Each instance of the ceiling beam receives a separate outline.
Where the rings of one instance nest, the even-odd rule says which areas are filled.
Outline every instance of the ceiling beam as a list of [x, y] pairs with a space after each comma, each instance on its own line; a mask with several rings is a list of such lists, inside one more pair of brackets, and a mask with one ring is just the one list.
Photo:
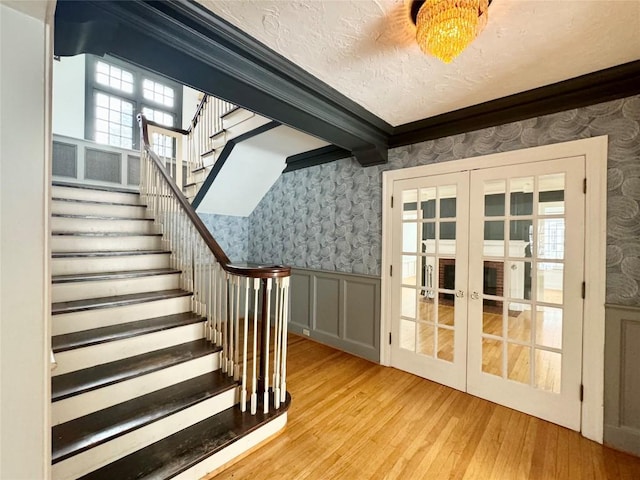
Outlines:
[[59, 0], [57, 4], [54, 50], [56, 55], [67, 56], [82, 53], [109, 54], [157, 72], [184, 84], [213, 95], [329, 142], [351, 152], [363, 166], [387, 163], [388, 136], [394, 131], [391, 126], [291, 62], [195, 2], [184, 0], [145, 2], [102, 0], [71, 1]]

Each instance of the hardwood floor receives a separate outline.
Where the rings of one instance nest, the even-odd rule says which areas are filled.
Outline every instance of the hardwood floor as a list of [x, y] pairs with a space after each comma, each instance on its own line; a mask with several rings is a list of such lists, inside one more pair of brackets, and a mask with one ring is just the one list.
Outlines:
[[215, 480], [236, 479], [404, 479], [545, 479], [622, 479], [637, 480], [640, 476], [640, 459], [602, 446], [584, 438], [578, 433], [397, 370], [381, 366], [300, 337], [290, 335], [288, 362], [288, 388], [293, 397], [288, 424], [283, 433], [215, 476]]

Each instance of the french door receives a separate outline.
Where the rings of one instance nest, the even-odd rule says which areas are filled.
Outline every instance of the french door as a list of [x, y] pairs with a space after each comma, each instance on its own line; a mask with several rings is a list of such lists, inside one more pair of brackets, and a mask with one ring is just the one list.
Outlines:
[[394, 200], [392, 250], [392, 330], [391, 365], [401, 369], [576, 430], [580, 429], [580, 389], [582, 350], [582, 291], [584, 252], [584, 156], [396, 181], [392, 184]]

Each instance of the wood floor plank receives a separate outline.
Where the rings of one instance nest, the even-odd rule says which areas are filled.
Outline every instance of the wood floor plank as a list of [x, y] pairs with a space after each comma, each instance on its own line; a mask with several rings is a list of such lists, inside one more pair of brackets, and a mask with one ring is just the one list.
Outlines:
[[623, 479], [636, 480], [640, 478], [640, 459], [599, 445], [570, 430], [394, 369], [381, 366], [291, 334], [288, 349], [288, 388], [293, 398], [287, 426], [281, 435], [215, 476], [215, 480], [241, 479], [264, 480], [309, 480], [340, 479], [348, 480], [387, 479], [418, 480], [422, 479], [543, 480]]

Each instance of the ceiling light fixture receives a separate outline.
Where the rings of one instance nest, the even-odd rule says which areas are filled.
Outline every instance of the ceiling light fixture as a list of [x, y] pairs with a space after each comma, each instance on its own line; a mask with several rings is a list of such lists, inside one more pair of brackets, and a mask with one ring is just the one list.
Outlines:
[[492, 0], [414, 0], [411, 5], [411, 17], [416, 26], [416, 40], [421, 49], [426, 53], [435, 56], [448, 64], [463, 51], [478, 35], [484, 28], [487, 22], [488, 14], [488, 8]]

